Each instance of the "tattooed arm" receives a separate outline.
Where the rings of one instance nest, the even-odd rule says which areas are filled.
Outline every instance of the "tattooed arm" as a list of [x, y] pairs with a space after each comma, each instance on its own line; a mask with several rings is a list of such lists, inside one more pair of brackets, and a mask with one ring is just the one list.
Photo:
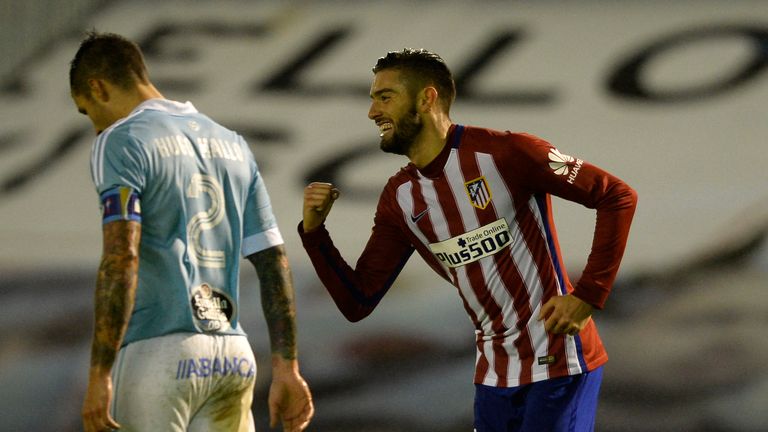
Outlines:
[[280, 245], [252, 254], [248, 258], [254, 266], [258, 274], [261, 288], [261, 295], [262, 307], [269, 330], [272, 354], [287, 360], [295, 360], [297, 356], [295, 314], [291, 273], [284, 246]]
[[297, 432], [303, 430], [308, 424], [314, 412], [311, 394], [306, 383], [299, 373], [296, 342], [295, 308], [291, 273], [284, 245], [278, 245], [253, 254], [248, 257], [258, 273], [260, 283], [262, 307], [269, 331], [272, 356], [272, 382], [269, 398], [270, 422], [273, 429], [281, 421], [284, 431]]
[[109, 414], [112, 392], [111, 370], [125, 333], [133, 309], [137, 282], [139, 247], [141, 232], [141, 223], [130, 221], [115, 221], [103, 225], [103, 251], [97, 277], [95, 295], [94, 333], [92, 345], [88, 387], [82, 414], [86, 432], [104, 430], [120, 427]]

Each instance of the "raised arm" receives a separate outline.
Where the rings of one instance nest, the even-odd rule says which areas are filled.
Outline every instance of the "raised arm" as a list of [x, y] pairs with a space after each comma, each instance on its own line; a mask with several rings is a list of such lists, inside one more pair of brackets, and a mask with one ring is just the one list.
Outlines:
[[290, 268], [284, 245], [278, 245], [247, 256], [257, 271], [260, 282], [262, 308], [270, 335], [272, 367], [272, 381], [269, 398], [270, 419], [271, 427], [275, 427], [281, 421], [284, 431], [297, 432], [306, 428], [314, 412], [312, 397], [306, 382], [300, 375], [297, 355], [294, 292]]
[[92, 344], [88, 386], [82, 412], [85, 432], [105, 430], [111, 428], [120, 428], [109, 414], [110, 405], [112, 400], [112, 388], [111, 371], [124, 336], [133, 310], [138, 274], [139, 247], [141, 234], [140, 222], [119, 220], [103, 224], [103, 251], [97, 277], [95, 295], [94, 334]]
[[305, 187], [303, 213], [304, 219], [298, 228], [303, 245], [319, 277], [343, 315], [350, 321], [359, 321], [371, 313], [388, 290], [415, 249], [396, 227], [391, 224], [380, 201], [370, 238], [354, 269], [348, 265], [334, 245], [324, 223], [333, 203], [339, 197], [339, 192], [329, 183], [313, 183]]
[[334, 202], [339, 196], [339, 191], [331, 183], [312, 182], [304, 189], [303, 214], [303, 219], [302, 224], [304, 233], [308, 233], [314, 231], [324, 223], [332, 207]]

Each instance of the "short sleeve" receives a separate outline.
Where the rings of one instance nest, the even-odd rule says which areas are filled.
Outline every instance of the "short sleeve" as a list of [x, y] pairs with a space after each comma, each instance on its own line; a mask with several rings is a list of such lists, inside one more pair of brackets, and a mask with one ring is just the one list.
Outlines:
[[245, 208], [243, 227], [242, 255], [247, 256], [274, 246], [284, 243], [271, 207], [270, 199], [262, 177], [258, 170], [255, 161], [251, 160], [253, 176], [249, 188]]
[[96, 188], [99, 194], [116, 187], [128, 187], [141, 194], [146, 184], [147, 157], [142, 145], [129, 133], [128, 128], [109, 129], [102, 133], [96, 140], [92, 151], [91, 168], [92, 177]]

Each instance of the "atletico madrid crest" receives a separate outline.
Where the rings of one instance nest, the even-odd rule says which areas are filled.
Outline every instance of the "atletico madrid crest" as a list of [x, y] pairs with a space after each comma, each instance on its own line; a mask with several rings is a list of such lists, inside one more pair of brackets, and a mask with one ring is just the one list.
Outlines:
[[468, 195], [469, 199], [473, 206], [482, 210], [486, 208], [491, 201], [492, 195], [490, 188], [484, 176], [478, 178], [467, 182], [465, 182], [465, 189]]

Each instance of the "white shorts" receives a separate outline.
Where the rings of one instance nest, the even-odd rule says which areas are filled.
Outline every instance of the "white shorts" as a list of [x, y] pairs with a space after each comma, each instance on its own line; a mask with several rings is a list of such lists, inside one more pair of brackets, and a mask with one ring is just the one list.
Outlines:
[[256, 365], [252, 350], [246, 336], [178, 333], [130, 343], [119, 351], [113, 371], [113, 388], [112, 415], [121, 426], [120, 432], [171, 431], [175, 432], [222, 431], [253, 432], [255, 428], [251, 408], [256, 375]]

